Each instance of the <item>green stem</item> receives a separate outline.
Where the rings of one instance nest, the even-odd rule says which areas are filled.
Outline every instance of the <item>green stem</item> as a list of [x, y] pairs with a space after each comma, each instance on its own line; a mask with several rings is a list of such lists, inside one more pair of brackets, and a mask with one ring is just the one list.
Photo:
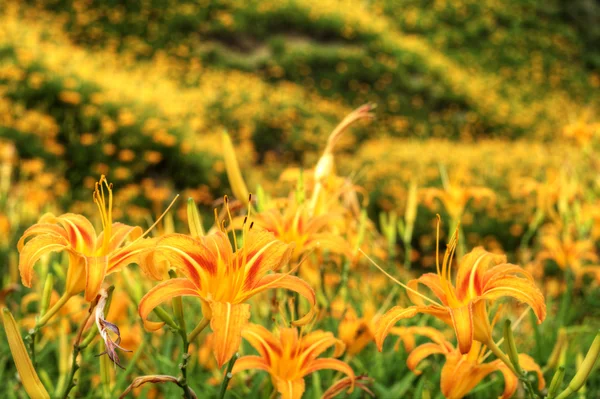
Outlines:
[[515, 375], [515, 376], [519, 377], [519, 375], [516, 371], [512, 363], [508, 357], [496, 344], [492, 338], [490, 338], [485, 344], [495, 356], [503, 362]]
[[223, 399], [225, 396], [226, 391], [230, 380], [231, 380], [232, 376], [231, 372], [235, 363], [239, 357], [239, 353], [236, 353], [230, 360], [227, 367], [226, 371], [224, 375], [220, 390], [219, 399]]
[[203, 317], [201, 321], [198, 324], [192, 331], [188, 336], [187, 339], [190, 343], [194, 341], [201, 332], [209, 325], [210, 321], [209, 319]]
[[39, 332], [56, 313], [65, 305], [72, 295], [65, 292], [54, 305], [44, 314], [40, 314], [41, 318], [37, 321], [33, 329], [31, 329], [29, 333], [25, 339], [29, 345], [29, 349], [32, 361], [35, 367], [36, 362], [35, 355], [35, 343], [37, 336]]
[[87, 344], [84, 346], [81, 342], [83, 331], [89, 320], [95, 308], [97, 303], [93, 302], [90, 306], [88, 314], [84, 321], [80, 327], [73, 347], [71, 368], [67, 378], [67, 384], [64, 390], [58, 397], [63, 399], [67, 398], [71, 390], [76, 384], [74, 380], [75, 374], [80, 367], [77, 362], [77, 358], [83, 349], [87, 348]]

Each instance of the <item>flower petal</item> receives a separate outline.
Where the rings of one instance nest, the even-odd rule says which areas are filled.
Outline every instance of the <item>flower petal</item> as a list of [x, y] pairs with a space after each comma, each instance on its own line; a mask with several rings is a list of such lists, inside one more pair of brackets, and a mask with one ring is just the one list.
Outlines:
[[[440, 301], [444, 304], [448, 303], [446, 295], [440, 279], [439, 275], [434, 273], [427, 273], [416, 279], [410, 280], [407, 285], [413, 290], [418, 291], [418, 285], [422, 284], [428, 287]], [[418, 306], [426, 306], [423, 299], [420, 296], [409, 290], [408, 289], [407, 293], [412, 303]]]
[[280, 355], [282, 351], [281, 341], [274, 336], [271, 332], [261, 325], [253, 324], [249, 324], [243, 329], [242, 334], [243, 338], [254, 347], [265, 360], [270, 363], [274, 357]]
[[164, 323], [160, 322], [152, 322], [147, 320], [150, 313], [159, 305], [175, 297], [182, 296], [194, 296], [199, 297], [198, 290], [194, 284], [185, 278], [177, 278], [168, 280], [159, 284], [146, 293], [140, 301], [138, 308], [138, 311], [146, 329], [150, 331], [154, 331], [162, 327]]
[[[109, 243], [108, 252], [113, 252], [120, 247], [127, 238], [131, 240], [135, 240], [142, 235], [143, 231], [139, 226], [132, 226], [117, 222], [112, 224], [111, 229], [111, 237]], [[103, 230], [97, 238], [97, 242], [99, 243], [103, 242], [104, 232]]]
[[476, 247], [461, 259], [459, 265], [456, 278], [456, 289], [459, 299], [464, 299], [468, 291], [475, 296], [480, 294], [481, 290], [483, 277], [490, 267], [506, 262], [506, 256], [492, 253], [487, 251], [482, 247]]
[[351, 388], [352, 384], [358, 387], [372, 397], [375, 397], [375, 394], [367, 387], [366, 383], [372, 382], [372, 379], [365, 376], [360, 376], [356, 378], [345, 377], [341, 379], [331, 386], [323, 395], [320, 399], [332, 399], [340, 393], [348, 388], [352, 389]]
[[288, 263], [293, 251], [293, 246], [277, 239], [272, 233], [266, 230], [254, 229], [246, 232], [244, 246], [236, 254], [233, 262], [236, 267], [245, 267], [245, 276], [244, 289], [251, 289], [266, 273], [280, 269], [282, 266]]
[[532, 308], [540, 323], [546, 318], [546, 305], [543, 295], [540, 290], [536, 287], [534, 282], [528, 279], [508, 275], [489, 282], [483, 289], [482, 297], [489, 300], [495, 300], [502, 297], [509, 296], [526, 303]]
[[447, 308], [443, 308], [436, 306], [414, 306], [406, 308], [399, 306], [397, 306], [387, 311], [376, 323], [375, 340], [379, 350], [381, 352], [384, 341], [391, 329], [399, 320], [413, 317], [418, 313], [423, 313], [430, 314], [438, 318], [447, 323], [451, 322]]
[[23, 285], [27, 287], [31, 287], [31, 283], [33, 272], [33, 267], [40, 257], [51, 252], [59, 252], [69, 248], [69, 243], [64, 237], [54, 234], [41, 234], [31, 239], [24, 245], [20, 251], [19, 266], [20, 273]]
[[241, 297], [235, 299], [239, 302], [242, 302], [255, 295], [268, 289], [281, 288], [287, 289], [296, 292], [308, 300], [312, 308], [316, 305], [316, 296], [314, 290], [303, 280], [297, 277], [287, 274], [273, 273], [262, 277], [252, 289], [248, 291], [242, 291]]
[[96, 256], [92, 257], [86, 257], [85, 261], [86, 279], [85, 296], [86, 301], [92, 301], [96, 296], [101, 287], [105, 277], [108, 259], [107, 256]]
[[291, 380], [276, 379], [276, 383], [275, 383], [277, 391], [282, 395], [280, 399], [301, 399], [303, 394], [305, 390], [305, 382], [303, 378], [291, 381]]
[[537, 373], [538, 383], [538, 390], [543, 390], [546, 384], [544, 378], [543, 373], [540, 367], [533, 358], [526, 354], [519, 354], [519, 363], [522, 369], [528, 371]]
[[46, 214], [40, 219], [40, 223], [59, 223], [64, 229], [66, 231], [67, 237], [72, 247], [77, 251], [87, 255], [91, 255], [95, 248], [96, 244], [96, 233], [94, 228], [90, 221], [82, 215], [70, 213], [66, 213], [57, 217], [51, 214]]
[[355, 377], [353, 370], [347, 363], [337, 359], [329, 358], [319, 358], [309, 363], [307, 367], [302, 369], [302, 373], [304, 376], [312, 373], [316, 371], [327, 369], [341, 372], [354, 379]]
[[231, 372], [234, 375], [239, 372], [247, 370], [251, 370], [255, 369], [269, 372], [270, 367], [268, 362], [260, 356], [244, 356], [239, 359], [235, 362], [234, 366]]
[[459, 349], [462, 354], [466, 354], [470, 351], [473, 341], [474, 330], [473, 321], [472, 302], [467, 305], [457, 308], [450, 308], [450, 313], [452, 320], [452, 324], [456, 334]]
[[336, 349], [334, 355], [336, 357], [340, 356], [343, 352], [345, 345], [330, 332], [318, 330], [310, 333], [303, 337], [302, 342], [302, 352], [299, 357], [304, 364], [309, 361], [315, 359], [330, 347], [335, 345]]
[[234, 354], [240, 348], [242, 330], [246, 325], [250, 317], [250, 305], [243, 303], [234, 304], [227, 302], [220, 302], [214, 301], [210, 303], [212, 314], [210, 325], [213, 332], [213, 350], [219, 367], [222, 367]]
[[407, 367], [416, 374], [421, 374], [421, 371], [417, 369], [418, 364], [424, 359], [429, 356], [435, 354], [440, 354], [447, 353], [446, 348], [435, 343], [426, 343], [419, 346], [413, 350], [410, 354], [407, 359]]
[[50, 234], [59, 236], [64, 237], [65, 240], [69, 240], [65, 230], [62, 227], [55, 224], [47, 223], [37, 223], [25, 230], [25, 231], [19, 240], [17, 244], [17, 248], [20, 253], [24, 245], [26, 239], [33, 235]]

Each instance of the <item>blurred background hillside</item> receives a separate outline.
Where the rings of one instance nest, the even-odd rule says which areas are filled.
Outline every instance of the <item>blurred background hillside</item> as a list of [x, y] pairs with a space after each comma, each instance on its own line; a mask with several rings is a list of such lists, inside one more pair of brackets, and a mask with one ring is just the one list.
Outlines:
[[[355, 107], [368, 101], [377, 105], [377, 121], [353, 128], [337, 146], [340, 174], [349, 175], [365, 188], [370, 214], [404, 208], [405, 190], [413, 177], [421, 187], [441, 185], [445, 175], [458, 184], [491, 187], [498, 197], [491, 208], [466, 213], [465, 228], [477, 217], [478, 237], [494, 230], [505, 248], [515, 248], [537, 201], [526, 180], [554, 182], [565, 162], [575, 169], [597, 131], [596, 114], [600, 97], [600, 3], [590, 0], [564, 1], [459, 1], [391, 0], [349, 1], [329, 0], [193, 1], [149, 0], [139, 1], [3, 0], [0, 15], [0, 134], [4, 180], [2, 189], [14, 193], [6, 209], [22, 208], [18, 216], [2, 215], [2, 235], [15, 238], [20, 225], [52, 208], [80, 210], [89, 204], [92, 185], [103, 172], [116, 184], [120, 213], [141, 221], [162, 209], [175, 192], [190, 196], [210, 210], [214, 200], [229, 191], [222, 159], [219, 135], [225, 128], [233, 137], [250, 190], [277, 177], [284, 166], [313, 166], [334, 126]], [[580, 182], [594, 184], [596, 176], [578, 176]]]

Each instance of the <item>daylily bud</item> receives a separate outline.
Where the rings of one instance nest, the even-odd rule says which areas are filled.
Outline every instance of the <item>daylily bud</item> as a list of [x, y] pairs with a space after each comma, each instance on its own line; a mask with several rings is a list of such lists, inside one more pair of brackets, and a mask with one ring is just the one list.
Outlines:
[[193, 199], [189, 197], [187, 204], [187, 211], [188, 223], [190, 232], [193, 237], [201, 237], [205, 235], [205, 232], [202, 224], [202, 220], [195, 203]]
[[520, 375], [523, 373], [519, 363], [519, 357], [515, 342], [513, 332], [512, 334], [511, 321], [507, 319], [504, 326], [504, 336], [505, 348], [510, 360], [514, 367], [517, 373]]
[[334, 158], [332, 153], [325, 153], [319, 160], [315, 168], [314, 177], [315, 181], [319, 182], [328, 177], [333, 173], [334, 167]]
[[553, 377], [550, 385], [548, 391], [547, 399], [552, 399], [554, 398], [564, 379], [565, 371], [565, 370], [564, 366], [560, 366], [555, 373]]
[[49, 399], [50, 397], [34, 368], [31, 360], [28, 354], [20, 334], [19, 329], [15, 320], [11, 313], [8, 309], [4, 308], [2, 312], [2, 316], [7, 337], [11, 353], [25, 390], [31, 398]]
[[235, 153], [234, 146], [228, 133], [224, 132], [222, 136], [223, 152], [227, 174], [233, 194], [240, 201], [244, 203], [244, 205], [248, 205], [249, 192], [243, 179]]
[[405, 221], [406, 225], [404, 230], [403, 239], [405, 242], [411, 240], [415, 221], [416, 219], [418, 203], [417, 198], [417, 185], [415, 180], [413, 179], [409, 187], [407, 203], [405, 213]]
[[569, 384], [567, 388], [557, 396], [557, 399], [563, 399], [567, 397], [572, 393], [576, 392], [583, 387], [591, 372], [600, 354], [600, 332], [598, 332], [584, 360], [578, 369], [576, 374]]
[[566, 330], [562, 327], [559, 331], [557, 341], [551, 353], [546, 366], [553, 368], [560, 364], [561, 356], [565, 351], [564, 350], [566, 347], [567, 341], [567, 337]]

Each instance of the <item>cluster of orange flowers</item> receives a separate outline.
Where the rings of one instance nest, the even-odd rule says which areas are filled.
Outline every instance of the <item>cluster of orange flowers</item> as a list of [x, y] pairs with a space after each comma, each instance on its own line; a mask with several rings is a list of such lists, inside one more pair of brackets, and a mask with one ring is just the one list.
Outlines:
[[[427, 273], [404, 284], [372, 260], [386, 257], [385, 241], [361, 211], [360, 189], [335, 173], [334, 148], [346, 128], [355, 121], [372, 117], [369, 104], [351, 113], [331, 135], [326, 149], [313, 171], [288, 171], [286, 177], [297, 176], [297, 185], [287, 198], [271, 198], [259, 188], [257, 196], [249, 195], [229, 137], [225, 134], [223, 142], [227, 172], [236, 199], [225, 198], [222, 212], [215, 211], [215, 225], [207, 232], [193, 200], [188, 201], [187, 216], [189, 234], [174, 233], [164, 227], [161, 235], [149, 236], [152, 229], [161, 222], [162, 216], [147, 230], [113, 221], [113, 187], [103, 175], [95, 185], [93, 199], [100, 213], [102, 231], [98, 234], [90, 221], [82, 215], [68, 213], [58, 216], [47, 214], [25, 231], [18, 243], [21, 280], [25, 286], [32, 287], [35, 265], [50, 252], [67, 253], [64, 291], [61, 297], [53, 292], [45, 311], [32, 327], [40, 330], [55, 315], [71, 316], [89, 302], [90, 312], [79, 332], [75, 347], [86, 341], [94, 320], [109, 359], [120, 366], [118, 350], [127, 350], [139, 333], [127, 323], [120, 290], [132, 288], [128, 266], [136, 262], [150, 281], [164, 280], [138, 296], [137, 311], [146, 329], [160, 334], [164, 325], [180, 333], [184, 344], [182, 376], [147, 375], [136, 378], [126, 392], [147, 383], [172, 382], [182, 387], [185, 397], [196, 396], [185, 376], [190, 349], [207, 327], [212, 331], [199, 346], [199, 362], [209, 365], [206, 350], [212, 351], [218, 368], [230, 363], [224, 379], [255, 369], [269, 372], [274, 388], [285, 399], [301, 398], [305, 390], [304, 376], [328, 368], [347, 376], [334, 382], [322, 397], [327, 398], [358, 387], [370, 393], [368, 378], [356, 375], [348, 360], [372, 341], [383, 351], [385, 338], [390, 334], [398, 335], [409, 352], [408, 367], [418, 374], [420, 361], [433, 354], [442, 354], [446, 360], [442, 370], [441, 391], [448, 398], [462, 398], [490, 373], [500, 370], [506, 383], [502, 398], [511, 398], [528, 369], [537, 373], [538, 390], [546, 385], [541, 369], [530, 356], [500, 349], [492, 334], [501, 312], [494, 304], [506, 296], [528, 305], [540, 323], [546, 318], [546, 303], [531, 274], [522, 267], [507, 262], [507, 258], [478, 247], [465, 254], [458, 262], [455, 279], [452, 272], [459, 238], [458, 226], [450, 239], [441, 263], [436, 252], [436, 273]], [[348, 275], [348, 269], [360, 276], [371, 264], [405, 289], [412, 306], [401, 304], [383, 312], [393, 297], [393, 292], [378, 312], [374, 304], [364, 306], [360, 318], [347, 302], [349, 288], [361, 283]], [[490, 196], [486, 190], [462, 191], [452, 187], [444, 191], [430, 191], [425, 195], [439, 197], [459, 225], [464, 202], [471, 196]], [[12, 351], [25, 387], [32, 396], [49, 397], [25, 352]], [[456, 338], [456, 346], [443, 333], [432, 327], [394, 327], [399, 320], [414, 318], [419, 314], [431, 315], [450, 326]], [[200, 300], [202, 315], [193, 331], [188, 332], [181, 297], [192, 297]], [[251, 322], [255, 314], [264, 313], [266, 307], [283, 320], [275, 330]], [[333, 333], [313, 328], [315, 323], [328, 315], [341, 318], [337, 339]], [[104, 280], [115, 274], [115, 304], [106, 318], [104, 311], [109, 295]], [[237, 359], [243, 339], [259, 353]], [[173, 302], [174, 318], [159, 306], [167, 302]], [[277, 288], [295, 293], [293, 301], [278, 294]], [[424, 336], [433, 341], [416, 347], [416, 336]], [[59, 383], [61, 392], [73, 388], [72, 380]], [[370, 276], [368, 285], [375, 290], [382, 281]], [[332, 357], [319, 357], [331, 347], [336, 347]], [[427, 287], [433, 295], [423, 294], [420, 285]], [[542, 258], [554, 248], [549, 242]], [[407, 225], [415, 222], [409, 211]], [[497, 359], [485, 361], [492, 353]], [[345, 360], [335, 359], [346, 352]], [[4, 320], [10, 327], [11, 317]]]

